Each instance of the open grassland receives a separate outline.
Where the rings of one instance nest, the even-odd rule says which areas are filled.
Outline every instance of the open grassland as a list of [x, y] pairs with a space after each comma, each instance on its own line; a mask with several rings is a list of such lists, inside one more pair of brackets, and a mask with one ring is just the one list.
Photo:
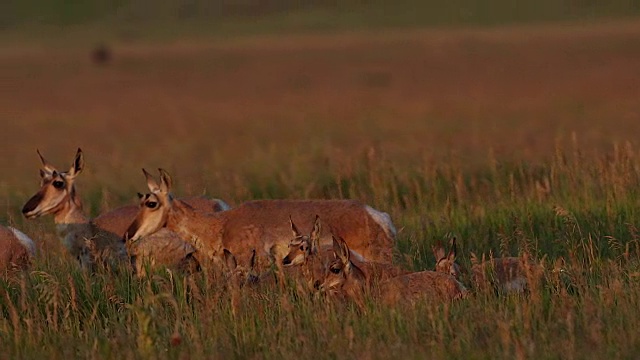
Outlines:
[[[640, 351], [640, 244], [638, 203], [640, 110], [640, 23], [634, 21], [593, 25], [558, 25], [448, 31], [409, 31], [247, 38], [241, 40], [181, 41], [157, 44], [113, 43], [114, 59], [107, 67], [91, 64], [88, 48], [20, 45], [0, 49], [2, 128], [0, 134], [0, 218], [37, 239], [40, 253], [30, 273], [1, 282], [0, 349], [7, 358], [117, 357], [122, 358], [391, 358], [453, 357], [458, 358], [634, 358]], [[164, 272], [143, 280], [124, 275], [83, 274], [58, 244], [50, 218], [27, 223], [18, 211], [37, 186], [37, 147], [57, 166], [69, 165], [78, 145], [85, 151], [87, 168], [78, 180], [80, 195], [91, 214], [132, 202], [136, 191], [146, 190], [140, 168], [166, 167], [175, 178], [177, 196], [208, 194], [236, 204], [255, 198], [357, 198], [389, 213], [399, 229], [396, 262], [412, 269], [433, 268], [430, 246], [457, 235], [462, 264], [469, 265], [470, 252], [518, 255], [526, 251], [553, 269], [558, 258], [564, 258], [564, 273], [549, 272], [544, 283], [535, 285], [527, 297], [497, 297], [485, 292], [455, 304], [390, 309], [372, 302], [363, 310], [301, 295], [293, 286], [285, 293], [270, 289], [229, 289], [201, 274], [189, 279]]]

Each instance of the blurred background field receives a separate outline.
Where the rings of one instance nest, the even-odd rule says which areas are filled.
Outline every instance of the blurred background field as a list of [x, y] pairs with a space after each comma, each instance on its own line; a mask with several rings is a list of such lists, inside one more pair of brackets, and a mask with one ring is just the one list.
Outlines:
[[[604, 356], [623, 345], [630, 355], [640, 344], [634, 336], [612, 339], [602, 334], [626, 331], [638, 314], [632, 305], [638, 298], [638, 211], [640, 103], [640, 2], [636, 1], [360, 1], [93, 1], [9, 1], [0, 3], [0, 170], [0, 219], [39, 239], [46, 269], [57, 269], [52, 257], [60, 251], [50, 219], [26, 222], [19, 208], [37, 188], [39, 163], [35, 148], [60, 167], [69, 166], [77, 146], [85, 152], [87, 168], [78, 181], [80, 195], [91, 214], [133, 202], [137, 191], [146, 191], [141, 169], [165, 168], [173, 175], [179, 196], [206, 194], [236, 204], [255, 198], [357, 198], [391, 214], [399, 230], [397, 261], [413, 269], [433, 267], [429, 246], [456, 234], [461, 244], [461, 261], [468, 263], [469, 251], [517, 254], [526, 249], [538, 258], [568, 257], [581, 272], [585, 296], [566, 306], [583, 322], [552, 318], [566, 313], [549, 305], [534, 325], [524, 323], [472, 324], [464, 321], [481, 307], [460, 307], [452, 315], [471, 330], [458, 338], [439, 313], [431, 313], [434, 337], [409, 354], [462, 354], [476, 348], [476, 355], [549, 355], [569, 347], [576, 356]], [[363, 325], [354, 313], [347, 314], [358, 336], [378, 331], [369, 327], [395, 318], [394, 334], [382, 333], [405, 348], [416, 344], [423, 325], [401, 325], [410, 315], [380, 313]], [[258, 339], [219, 336], [222, 343], [209, 343], [239, 356], [259, 353]], [[529, 302], [502, 304], [490, 299], [485, 317], [517, 313]], [[106, 44], [113, 58], [105, 64], [95, 64], [90, 55], [98, 44]], [[538, 334], [551, 330], [577, 337], [570, 346]], [[306, 323], [318, 351], [330, 335]], [[513, 326], [523, 337], [519, 346], [500, 345]], [[626, 305], [611, 311], [610, 287], [618, 300]], [[392, 354], [393, 347], [381, 340], [378, 355]], [[272, 352], [291, 355], [292, 343]], [[355, 349], [367, 349], [370, 344], [356, 340]], [[124, 337], [106, 347], [129, 344]], [[132, 303], [138, 296], [122, 289]], [[588, 326], [594, 320], [601, 326], [596, 331]], [[486, 326], [479, 341], [476, 327]], [[435, 346], [446, 337], [450, 345]], [[340, 319], [324, 319], [336, 326]], [[163, 330], [173, 331], [169, 320]]]

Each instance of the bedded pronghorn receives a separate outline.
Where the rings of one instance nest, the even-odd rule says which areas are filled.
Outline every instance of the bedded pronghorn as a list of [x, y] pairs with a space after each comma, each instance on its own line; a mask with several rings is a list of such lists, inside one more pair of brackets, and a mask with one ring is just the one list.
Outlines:
[[[324, 277], [328, 264], [332, 262], [335, 258], [333, 245], [320, 247], [319, 242], [319, 236], [321, 227], [320, 222], [320, 218], [316, 215], [314, 226], [309, 235], [302, 235], [294, 223], [290, 218], [290, 223], [293, 235], [288, 248], [289, 251], [283, 260], [283, 265], [286, 267], [300, 266], [303, 276], [310, 287], [311, 288]], [[354, 257], [350, 259], [356, 266], [364, 272], [366, 278], [373, 282], [377, 282], [408, 273], [407, 271], [391, 264], [366, 261], [359, 261]]]
[[[121, 237], [123, 236], [135, 218], [138, 212], [138, 205], [126, 205], [103, 213], [94, 218], [92, 222], [99, 228]], [[229, 205], [219, 199], [210, 199], [203, 196], [191, 197], [181, 199], [198, 211], [204, 213], [224, 211], [230, 209]], [[143, 197], [143, 194], [138, 194], [139, 199]]]
[[[259, 258], [266, 256], [279, 267], [288, 250], [290, 229], [286, 222], [290, 215], [303, 227], [311, 229], [313, 219], [316, 214], [322, 218], [324, 223], [340, 232], [358, 256], [366, 260], [390, 263], [395, 242], [395, 229], [388, 215], [356, 201], [350, 200], [260, 200], [247, 202], [227, 211], [211, 214], [200, 214], [194, 211], [192, 207], [178, 199], [174, 199], [171, 193], [171, 179], [167, 172], [159, 168], [160, 184], [143, 169], [150, 192], [142, 199], [138, 215], [128, 231], [132, 239], [151, 234], [163, 227], [176, 232], [194, 246], [201, 259], [211, 259], [225, 247], [241, 259], [247, 258], [253, 249], [257, 249]], [[331, 242], [327, 233], [320, 235], [320, 244]], [[264, 265], [259, 262], [259, 268]]]
[[[127, 218], [131, 221], [134, 216], [126, 208], [122, 211], [113, 210], [98, 223], [89, 220], [83, 211], [81, 202], [77, 194], [75, 186], [75, 178], [82, 172], [84, 165], [83, 152], [79, 148], [69, 171], [59, 171], [52, 165], [37, 151], [43, 166], [40, 171], [41, 179], [41, 188], [23, 207], [22, 212], [26, 218], [31, 219], [53, 213], [58, 234], [63, 244], [69, 251], [71, 255], [78, 259], [83, 267], [92, 268], [96, 260], [103, 261], [111, 257], [116, 262], [127, 258], [122, 236], [126, 228], [122, 229], [120, 224]], [[144, 243], [161, 240], [162, 244], [173, 248], [175, 253], [169, 257], [163, 256], [153, 256], [158, 254], [154, 247], [142, 243], [134, 248], [142, 250], [132, 255], [139, 265], [146, 260], [159, 263], [167, 261], [171, 258], [175, 259], [180, 253], [176, 250], [186, 243], [174, 234], [159, 234], [154, 239], [144, 240]], [[188, 256], [189, 252], [188, 247], [182, 246], [184, 250], [184, 256]]]
[[12, 227], [0, 226], [0, 272], [6, 272], [12, 270], [22, 270], [28, 268], [31, 262], [31, 258], [35, 255], [36, 249], [34, 242], [27, 235]]
[[[543, 267], [539, 264], [533, 262], [526, 254], [522, 257], [509, 257], [491, 258], [487, 260], [478, 261], [476, 256], [472, 254], [471, 280], [471, 285], [479, 290], [486, 289], [490, 286], [501, 292], [508, 293], [520, 293], [526, 291], [533, 280], [539, 280], [543, 274]], [[463, 271], [460, 266], [456, 261], [457, 251], [456, 240], [454, 237], [450, 243], [450, 248], [448, 254], [440, 243], [432, 248], [436, 261], [436, 271], [450, 274], [459, 279]]]
[[387, 278], [376, 283], [359, 267], [351, 261], [349, 247], [343, 239], [334, 237], [333, 244], [335, 259], [329, 266], [324, 279], [319, 289], [330, 294], [337, 295], [354, 301], [362, 307], [365, 294], [370, 294], [386, 304], [393, 305], [401, 302], [412, 303], [423, 300], [450, 301], [466, 297], [468, 293], [467, 289], [451, 275], [430, 271], [413, 272]]
[[289, 221], [293, 237], [289, 240], [288, 252], [282, 261], [286, 274], [292, 276], [300, 275], [305, 283], [307, 292], [312, 291], [316, 282], [320, 280], [323, 274], [329, 259], [334, 257], [326, 247], [320, 250], [320, 243], [321, 225], [319, 216], [316, 215], [313, 227], [308, 235], [301, 234], [290, 216]]

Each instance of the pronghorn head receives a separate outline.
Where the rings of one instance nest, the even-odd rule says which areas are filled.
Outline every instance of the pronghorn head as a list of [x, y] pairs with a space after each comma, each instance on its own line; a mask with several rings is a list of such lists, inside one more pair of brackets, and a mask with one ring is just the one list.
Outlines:
[[288, 247], [289, 251], [282, 261], [284, 266], [293, 266], [303, 264], [310, 256], [317, 255], [318, 251], [321, 228], [320, 220], [318, 215], [316, 215], [314, 225], [309, 235], [302, 235], [292, 220], [291, 215], [289, 218], [293, 236]]
[[240, 287], [247, 285], [255, 285], [260, 282], [260, 277], [256, 272], [255, 268], [256, 256], [256, 250], [252, 249], [249, 268], [246, 268], [238, 264], [235, 257], [228, 249], [224, 249], [222, 257], [223, 264], [223, 268], [226, 273], [226, 277], [231, 284]]
[[76, 176], [83, 170], [84, 164], [83, 153], [79, 147], [70, 169], [63, 172], [59, 171], [53, 166], [45, 160], [41, 153], [37, 151], [42, 163], [42, 167], [40, 170], [41, 182], [41, 186], [38, 192], [29, 199], [22, 209], [22, 213], [27, 219], [31, 219], [48, 214], [55, 214], [66, 207], [69, 203], [73, 203], [79, 207], [81, 206], [76, 196], [74, 182]]
[[171, 178], [167, 172], [162, 169], [158, 169], [160, 174], [160, 184], [152, 176], [143, 168], [143, 172], [146, 178], [148, 187], [151, 193], [143, 194], [137, 193], [140, 200], [138, 214], [123, 236], [125, 241], [130, 240], [134, 241], [140, 238], [154, 233], [164, 227], [167, 219], [168, 212], [171, 206], [172, 196], [170, 192], [172, 183]]
[[436, 262], [435, 271], [449, 274], [453, 276], [457, 279], [459, 279], [461, 274], [461, 270], [460, 265], [456, 262], [457, 250], [456, 241], [455, 237], [451, 239], [449, 252], [447, 254], [441, 243], [436, 246], [432, 247], [433, 252]]
[[331, 293], [338, 293], [343, 290], [347, 292], [353, 292], [354, 289], [347, 289], [347, 287], [356, 287], [362, 292], [366, 282], [366, 278], [363, 272], [354, 264], [350, 260], [350, 251], [345, 241], [340, 237], [333, 235], [333, 249], [335, 257], [334, 261], [330, 263], [323, 282], [319, 286], [319, 290]]

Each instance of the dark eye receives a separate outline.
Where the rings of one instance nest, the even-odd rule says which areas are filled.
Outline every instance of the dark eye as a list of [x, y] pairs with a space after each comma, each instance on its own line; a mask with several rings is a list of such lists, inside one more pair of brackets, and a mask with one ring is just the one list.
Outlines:
[[151, 202], [147, 202], [146, 205], [148, 208], [152, 208], [152, 209], [157, 207], [157, 202], [155, 202], [149, 201]]
[[55, 182], [54, 180], [52, 184], [54, 188], [58, 189], [62, 189], [64, 186], [64, 182], [60, 180], [56, 180]]
[[335, 274], [339, 274], [341, 270], [340, 268], [331, 268], [330, 271]]
[[304, 251], [304, 246], [301, 245], [299, 249], [302, 251]]

